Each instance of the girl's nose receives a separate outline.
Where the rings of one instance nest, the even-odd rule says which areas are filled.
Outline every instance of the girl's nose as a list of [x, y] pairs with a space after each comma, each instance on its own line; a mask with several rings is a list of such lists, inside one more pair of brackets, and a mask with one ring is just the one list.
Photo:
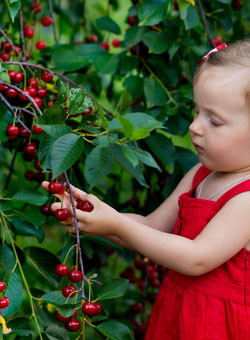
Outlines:
[[190, 124], [189, 129], [190, 133], [196, 135], [202, 135], [203, 133], [203, 131], [201, 123], [199, 119], [198, 120], [198, 116], [197, 116], [192, 120], [194, 121]]

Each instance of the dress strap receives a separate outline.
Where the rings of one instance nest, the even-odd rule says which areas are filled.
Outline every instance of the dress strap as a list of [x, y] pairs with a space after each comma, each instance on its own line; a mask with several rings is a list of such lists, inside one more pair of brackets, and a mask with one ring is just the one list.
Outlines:
[[225, 205], [230, 199], [239, 194], [246, 191], [250, 191], [250, 180], [244, 180], [246, 181], [242, 182], [234, 187], [230, 189], [221, 196], [217, 201], [221, 206]]
[[209, 169], [202, 165], [197, 171], [193, 179], [193, 187], [195, 187], [199, 185], [205, 177], [206, 177], [213, 171]]

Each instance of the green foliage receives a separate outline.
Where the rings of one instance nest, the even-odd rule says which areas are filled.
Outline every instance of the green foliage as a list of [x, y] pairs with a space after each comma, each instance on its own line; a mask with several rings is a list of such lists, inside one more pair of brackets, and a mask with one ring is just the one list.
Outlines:
[[[142, 338], [158, 288], [150, 285], [149, 268], [155, 264], [100, 237], [79, 235], [86, 277], [84, 284], [74, 283], [77, 290], [76, 296], [67, 298], [62, 295], [62, 288], [71, 284], [67, 276], [61, 277], [55, 274], [55, 266], [66, 262], [70, 269], [79, 264], [79, 256], [74, 251], [75, 238], [67, 233], [52, 215], [46, 216], [39, 210], [45, 205], [51, 205], [56, 199], [40, 186], [41, 180], [66, 182], [66, 177], [58, 179], [59, 174], [67, 173], [70, 183], [98, 196], [119, 211], [148, 215], [169, 195], [180, 179], [199, 160], [187, 132], [194, 113], [192, 79], [198, 62], [215, 44], [215, 38], [224, 42], [234, 41], [249, 35], [250, 1], [242, 0], [242, 9], [234, 10], [232, 0], [201, 1], [202, 10], [196, 0], [145, 0], [103, 1], [97, 0], [75, 1], [51, 1], [55, 25], [43, 26], [40, 19], [51, 14], [48, 1], [39, 1], [43, 11], [36, 13], [30, 6], [36, 2], [28, 0], [3, 0], [0, 5], [1, 50], [0, 61], [0, 84], [12, 84], [20, 90], [27, 88], [29, 79], [37, 78], [39, 88], [45, 88], [48, 92], [41, 100], [40, 112], [27, 100], [7, 97], [6, 90], [0, 89], [0, 157], [1, 161], [0, 184], [0, 281], [6, 282], [6, 290], [0, 294], [9, 298], [11, 304], [1, 312], [12, 332], [6, 339], [32, 339], [75, 340], [81, 332], [68, 332], [55, 316], [55, 310], [65, 317], [71, 316], [76, 308], [82, 325], [86, 327], [86, 339], [138, 340]], [[41, 135], [32, 132], [32, 136], [11, 141], [5, 132], [9, 123], [32, 130], [34, 124], [43, 129]], [[100, 301], [104, 311], [98, 316], [85, 316], [81, 309], [83, 301]], [[21, 55], [9, 52], [3, 57], [6, 34], [9, 42], [21, 48]], [[34, 27], [34, 38], [25, 37], [20, 30], [20, 19], [23, 26]], [[30, 142], [35, 143], [37, 149], [34, 158], [25, 155], [24, 148]], [[9, 70], [23, 73], [23, 80], [19, 83], [11, 81]], [[143, 303], [143, 312], [135, 313], [131, 308], [135, 302]], [[46, 48], [42, 50], [35, 48], [37, 40], [45, 40]], [[41, 78], [44, 72], [50, 72], [54, 79], [46, 82]], [[135, 257], [143, 261], [142, 270], [132, 264]], [[24, 48], [29, 54], [29, 66], [23, 65], [25, 58]], [[157, 267], [159, 280], [163, 280], [165, 274], [160, 275], [162, 268]], [[140, 288], [141, 281], [145, 281], [146, 288]], [[0, 339], [4, 329], [0, 325]], [[38, 159], [41, 169], [34, 163]]]

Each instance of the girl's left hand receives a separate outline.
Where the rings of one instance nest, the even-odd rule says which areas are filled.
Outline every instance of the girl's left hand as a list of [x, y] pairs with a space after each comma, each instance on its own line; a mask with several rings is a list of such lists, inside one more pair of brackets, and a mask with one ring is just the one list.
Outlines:
[[[79, 232], [85, 233], [89, 235], [102, 236], [109, 236], [117, 234], [120, 222], [123, 218], [122, 214], [121, 214], [111, 207], [97, 198], [97, 197], [91, 194], [87, 194], [83, 191], [71, 185], [71, 187], [75, 202], [78, 198], [83, 201], [89, 201], [93, 206], [93, 210], [90, 212], [85, 212], [76, 208], [76, 215], [78, 222]], [[65, 221], [60, 222], [65, 224], [66, 230], [72, 233], [75, 233], [75, 228], [74, 221], [73, 212], [70, 195], [67, 191], [64, 194], [63, 207], [68, 209], [72, 215]], [[54, 211], [61, 208], [61, 203], [57, 202], [52, 204], [52, 210]], [[42, 185], [44, 188], [48, 189], [49, 182], [43, 182]], [[54, 195], [62, 201], [62, 195], [58, 195]]]

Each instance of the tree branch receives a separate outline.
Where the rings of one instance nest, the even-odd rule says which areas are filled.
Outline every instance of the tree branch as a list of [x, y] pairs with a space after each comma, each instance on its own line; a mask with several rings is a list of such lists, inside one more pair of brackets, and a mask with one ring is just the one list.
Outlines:
[[47, 1], [49, 2], [49, 8], [50, 14], [52, 18], [52, 24], [54, 36], [56, 44], [58, 44], [59, 43], [57, 34], [56, 30], [55, 19], [53, 9], [52, 2], [51, 0]]
[[216, 47], [211, 34], [206, 20], [205, 13], [205, 12], [202, 5], [201, 0], [197, 0], [199, 7], [202, 19], [205, 29], [207, 33], [212, 47], [214, 48]]
[[23, 24], [23, 20], [22, 9], [20, 9], [19, 13], [19, 17], [20, 33], [20, 38], [22, 53], [21, 59], [25, 62], [26, 61], [26, 57], [25, 42], [24, 37]]

